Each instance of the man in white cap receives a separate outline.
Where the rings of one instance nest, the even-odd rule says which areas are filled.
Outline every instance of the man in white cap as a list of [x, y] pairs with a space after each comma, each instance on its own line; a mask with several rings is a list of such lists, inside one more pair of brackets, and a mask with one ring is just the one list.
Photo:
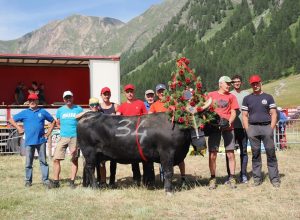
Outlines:
[[153, 90], [149, 89], [145, 91], [145, 99], [144, 103], [147, 111], [149, 111], [150, 107], [154, 102], [154, 99], [155, 95]]
[[66, 148], [69, 147], [70, 153], [72, 157], [71, 161], [72, 163], [71, 169], [70, 186], [71, 188], [75, 188], [74, 181], [77, 173], [78, 167], [78, 161], [77, 138], [77, 134], [76, 130], [77, 126], [77, 122], [76, 115], [82, 112], [84, 110], [79, 106], [73, 104], [73, 93], [70, 91], [65, 91], [63, 94], [63, 98], [65, 105], [61, 107], [57, 110], [56, 116], [57, 120], [57, 124], [60, 128], [60, 139], [57, 145], [54, 153], [53, 162], [54, 175], [53, 180], [53, 187], [56, 188], [60, 187], [59, 181], [59, 177], [61, 169], [60, 161], [65, 159]]
[[228, 120], [228, 126], [218, 127], [211, 127], [212, 130], [208, 136], [209, 160], [209, 166], [211, 174], [209, 185], [209, 189], [216, 189], [216, 180], [215, 176], [216, 172], [216, 163], [217, 153], [219, 149], [220, 141], [222, 136], [224, 140], [225, 151], [229, 161], [229, 169], [230, 171], [229, 184], [231, 188], [236, 188], [236, 182], [234, 177], [235, 173], [235, 167], [236, 165], [234, 152], [235, 148], [235, 140], [234, 135], [233, 122], [236, 116], [236, 109], [239, 109], [239, 106], [236, 97], [230, 93], [230, 88], [232, 81], [229, 76], [222, 76], [219, 80], [219, 90], [215, 91], [209, 93], [208, 96], [212, 98], [214, 105], [216, 106], [214, 110], [219, 115], [220, 119], [224, 121]]

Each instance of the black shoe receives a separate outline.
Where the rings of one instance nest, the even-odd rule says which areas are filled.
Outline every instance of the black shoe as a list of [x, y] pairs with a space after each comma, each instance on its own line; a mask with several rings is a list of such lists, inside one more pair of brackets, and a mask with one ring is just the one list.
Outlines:
[[256, 187], [262, 184], [262, 181], [254, 181], [252, 185], [254, 187]]
[[75, 181], [74, 180], [70, 180], [69, 185], [71, 189], [75, 189], [76, 188], [75, 183]]
[[60, 186], [60, 184], [58, 180], [54, 180], [51, 185], [52, 185], [52, 188], [59, 188]]
[[280, 188], [280, 182], [279, 181], [275, 181], [273, 182], [272, 183], [273, 187], [276, 188]]
[[99, 186], [100, 189], [104, 189], [108, 188], [108, 184], [107, 186], [106, 182], [101, 182], [100, 181]]
[[28, 181], [25, 183], [25, 187], [31, 187], [32, 185], [32, 183]]

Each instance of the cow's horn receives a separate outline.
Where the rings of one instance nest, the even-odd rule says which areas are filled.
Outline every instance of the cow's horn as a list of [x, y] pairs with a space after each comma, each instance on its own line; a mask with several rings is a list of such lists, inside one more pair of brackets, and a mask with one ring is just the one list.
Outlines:
[[207, 109], [211, 104], [212, 102], [212, 98], [211, 97], [205, 101], [203, 106], [202, 107], [203, 110]]

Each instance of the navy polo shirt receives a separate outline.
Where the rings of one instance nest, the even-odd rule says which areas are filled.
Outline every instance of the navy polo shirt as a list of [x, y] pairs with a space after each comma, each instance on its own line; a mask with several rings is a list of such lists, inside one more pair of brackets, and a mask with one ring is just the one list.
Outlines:
[[53, 122], [54, 118], [46, 110], [38, 108], [39, 109], [32, 110], [31, 108], [27, 108], [29, 109], [24, 110], [13, 116], [13, 119], [17, 122], [23, 122], [24, 129], [25, 135], [25, 146], [41, 144], [46, 142], [47, 141], [44, 136], [44, 128], [45, 120], [50, 121], [48, 122]]
[[276, 105], [272, 96], [266, 93], [262, 93], [258, 95], [252, 93], [244, 98], [242, 104], [242, 111], [248, 111], [249, 115], [249, 123], [264, 123], [271, 122], [270, 108], [271, 109], [276, 109]]

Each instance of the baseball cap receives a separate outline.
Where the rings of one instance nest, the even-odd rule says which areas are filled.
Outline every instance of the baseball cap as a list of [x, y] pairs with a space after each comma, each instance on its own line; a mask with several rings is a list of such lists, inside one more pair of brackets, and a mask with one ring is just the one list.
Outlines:
[[253, 75], [249, 78], [249, 82], [250, 84], [254, 83], [261, 82], [261, 79], [259, 75]]
[[67, 96], [73, 96], [73, 93], [70, 91], [65, 91], [63, 94], [63, 98], [65, 98]]
[[232, 79], [230, 77], [226, 76], [223, 76], [219, 78], [219, 83], [223, 82], [230, 83], [232, 82]]
[[283, 110], [282, 107], [277, 107], [278, 112], [279, 111], [282, 111]]
[[106, 92], [112, 93], [111, 92], [111, 91], [108, 87], [104, 87], [103, 89], [102, 87], [101, 94], [102, 94]]
[[154, 91], [150, 89], [145, 91], [145, 95], [152, 94], [154, 94]]
[[158, 84], [156, 87], [156, 92], [161, 89], [164, 89], [165, 91], [166, 87], [164, 84]]
[[38, 100], [38, 95], [34, 93], [30, 94], [29, 93], [27, 100]]
[[130, 84], [128, 84], [124, 86], [124, 91], [126, 91], [130, 89], [134, 90], [135, 89], [134, 85]]
[[93, 97], [89, 99], [89, 105], [94, 104], [99, 104], [99, 99], [94, 97]]

